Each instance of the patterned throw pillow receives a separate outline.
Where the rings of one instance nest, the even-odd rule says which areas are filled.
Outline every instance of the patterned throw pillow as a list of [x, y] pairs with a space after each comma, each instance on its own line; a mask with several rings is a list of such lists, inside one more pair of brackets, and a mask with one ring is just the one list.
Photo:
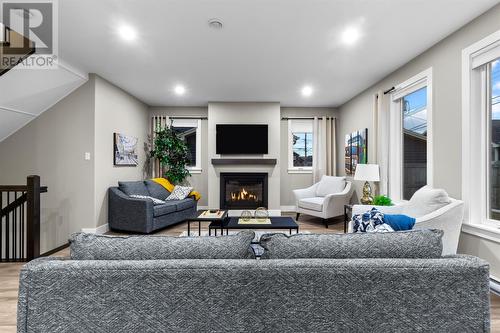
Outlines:
[[356, 234], [356, 232], [390, 232], [394, 231], [389, 224], [384, 221], [384, 214], [379, 211], [375, 208], [372, 209], [363, 214], [357, 214], [352, 217], [353, 223], [353, 230]]
[[193, 187], [184, 186], [180, 186], [176, 185], [173, 190], [171, 194], [165, 199], [166, 201], [175, 200], [182, 200], [188, 197], [188, 196], [193, 189]]
[[150, 199], [152, 200], [154, 205], [158, 205], [165, 204], [165, 201], [149, 196], [139, 195], [130, 195], [130, 197], [141, 199]]

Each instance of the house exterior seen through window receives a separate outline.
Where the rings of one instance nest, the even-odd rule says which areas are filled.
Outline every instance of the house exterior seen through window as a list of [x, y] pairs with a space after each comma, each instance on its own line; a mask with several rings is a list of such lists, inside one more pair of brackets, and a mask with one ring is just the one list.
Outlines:
[[402, 109], [403, 131], [403, 178], [403, 199], [409, 200], [416, 191], [427, 184], [427, 87], [424, 87], [403, 97], [401, 105]]
[[293, 148], [293, 167], [312, 167], [313, 155], [313, 132], [292, 132]]
[[487, 65], [489, 94], [488, 92], [487, 97], [489, 101], [489, 114], [490, 132], [489, 137], [490, 145], [490, 167], [488, 180], [489, 184], [489, 198], [490, 202], [489, 209], [489, 218], [495, 220], [500, 220], [500, 58]]

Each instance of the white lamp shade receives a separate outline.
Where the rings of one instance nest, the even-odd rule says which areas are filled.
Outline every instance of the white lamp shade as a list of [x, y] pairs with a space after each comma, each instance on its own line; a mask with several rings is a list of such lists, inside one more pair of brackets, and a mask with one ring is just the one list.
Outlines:
[[380, 181], [379, 168], [380, 167], [376, 164], [357, 164], [356, 167], [355, 175], [354, 176], [354, 180], [365, 181], [373, 181], [377, 182]]

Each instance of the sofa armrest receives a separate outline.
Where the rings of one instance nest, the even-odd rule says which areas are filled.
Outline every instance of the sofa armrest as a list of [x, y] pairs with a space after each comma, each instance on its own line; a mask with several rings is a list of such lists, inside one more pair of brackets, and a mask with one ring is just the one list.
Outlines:
[[346, 186], [342, 192], [326, 195], [324, 201], [323, 206], [323, 210], [326, 212], [328, 217], [333, 216], [338, 216], [342, 214], [344, 205], [349, 204], [350, 200], [352, 196], [353, 188], [351, 182], [346, 182]]
[[304, 189], [299, 189], [293, 190], [293, 191], [296, 201], [297, 204], [300, 199], [315, 197], [316, 197], [316, 189], [319, 183], [316, 183], [309, 187]]
[[151, 199], [142, 199], [130, 197], [117, 188], [111, 187], [108, 192], [109, 207], [108, 212], [108, 220], [109, 224], [112, 229], [148, 233], [153, 230], [153, 203]]

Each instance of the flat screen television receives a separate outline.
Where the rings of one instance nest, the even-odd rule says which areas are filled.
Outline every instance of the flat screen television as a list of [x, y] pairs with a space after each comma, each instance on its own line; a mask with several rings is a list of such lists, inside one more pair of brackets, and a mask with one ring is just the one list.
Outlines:
[[268, 154], [268, 125], [252, 124], [216, 124], [216, 154]]

